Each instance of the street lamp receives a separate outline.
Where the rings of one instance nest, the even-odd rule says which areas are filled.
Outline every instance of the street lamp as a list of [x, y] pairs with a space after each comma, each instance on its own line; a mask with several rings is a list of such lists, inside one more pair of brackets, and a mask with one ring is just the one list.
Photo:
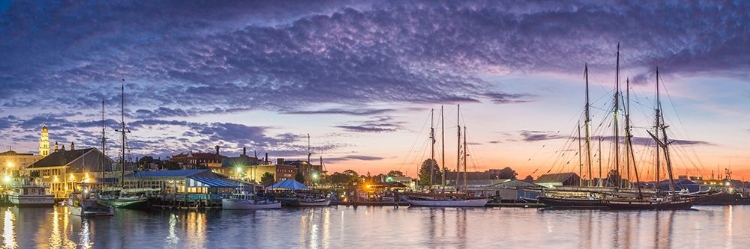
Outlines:
[[312, 175], [312, 179], [313, 186], [314, 188], [318, 177], [318, 176], [317, 172], [313, 172]]

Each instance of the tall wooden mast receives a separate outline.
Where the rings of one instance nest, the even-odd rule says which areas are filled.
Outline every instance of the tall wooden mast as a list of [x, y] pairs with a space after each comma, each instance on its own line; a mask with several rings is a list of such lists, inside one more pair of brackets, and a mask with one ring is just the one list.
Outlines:
[[459, 173], [461, 169], [461, 158], [460, 160], [461, 154], [461, 149], [462, 151], [461, 144], [461, 137], [460, 116], [460, 105], [457, 105], [457, 144], [457, 155], [456, 176], [456, 188], [458, 191], [459, 185]]
[[619, 103], [619, 60], [620, 52], [619, 54], [620, 45], [618, 42], [617, 50], [616, 75], [616, 90], [614, 96], [614, 131], [615, 137], [614, 141], [615, 153], [614, 161], [615, 167], [615, 172], [617, 176], [617, 179], [615, 179], [616, 188], [621, 188], [621, 178], [619, 164], [619, 129], [618, 125]]
[[586, 81], [586, 98], [585, 113], [586, 117], [585, 122], [586, 149], [587, 155], [587, 162], [588, 168], [589, 182], [588, 186], [592, 186], [593, 182], [593, 178], [591, 160], [590, 132], [589, 128], [590, 124], [590, 109], [589, 111], [590, 106], [589, 102], [588, 75], [588, 71], [587, 64], [586, 62], [584, 73]]
[[578, 142], [579, 168], [579, 175], [581, 180], [579, 182], [579, 186], [582, 187], [583, 185], [583, 169], [581, 147], [582, 143], [581, 142], [581, 129], [580, 120], [577, 125], [578, 129], [577, 130]]
[[[125, 146], [126, 148], [125, 139], [125, 131], [126, 133], [125, 127], [126, 127], [124, 119], [124, 83], [121, 86], [121, 126], [122, 124], [121, 131], [122, 144], [121, 155], [122, 164], [121, 179], [121, 187], [125, 188], [124, 187], [124, 183], [125, 167], [126, 163], [125, 154]], [[124, 78], [123, 81], [124, 82]]]
[[441, 120], [441, 142], [442, 150], [441, 155], [442, 161], [441, 159], [442, 175], [442, 191], [444, 192], [446, 184], [446, 180], [447, 168], [445, 164], [445, 141], [444, 120], [444, 108], [441, 104], [441, 116], [440, 114]]
[[102, 130], [101, 145], [102, 153], [104, 157], [102, 161], [100, 176], [101, 174], [100, 184], [100, 188], [103, 188], [103, 186], [105, 182], [105, 176], [104, 172], [106, 167], [105, 167], [107, 160], [105, 149], [106, 142], [105, 131], [105, 105], [104, 107], [105, 102], [106, 101], [102, 100]]
[[435, 167], [434, 152], [435, 137], [433, 123], [434, 125], [434, 109], [431, 109], [431, 120], [430, 137], [431, 147], [430, 168], [430, 188], [431, 190], [434, 183], [434, 171]]
[[463, 188], [466, 193], [467, 191], [468, 184], [467, 181], [467, 144], [466, 139], [467, 137], [466, 126], [464, 126], [464, 131], [463, 154], [463, 164], [464, 168], [463, 181]]
[[[655, 114], [656, 112], [655, 119], [655, 135], [658, 139], [659, 136], [660, 120], [661, 113], [660, 112], [659, 85], [659, 71], [657, 66], [656, 71], [656, 103]], [[660, 146], [656, 145], [656, 151], [655, 180], [657, 184], [655, 187], [655, 189], [660, 181]]]

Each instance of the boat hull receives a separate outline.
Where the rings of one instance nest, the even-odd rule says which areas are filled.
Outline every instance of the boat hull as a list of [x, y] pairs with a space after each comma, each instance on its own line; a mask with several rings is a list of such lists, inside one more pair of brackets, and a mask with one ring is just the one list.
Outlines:
[[299, 200], [298, 205], [299, 206], [305, 207], [324, 206], [329, 206], [330, 204], [330, 200], [326, 199], [324, 200]]
[[412, 206], [423, 207], [485, 207], [489, 199], [468, 199], [446, 200], [419, 200], [411, 199], [406, 201]]
[[71, 215], [79, 216], [83, 217], [106, 216], [114, 216], [114, 208], [112, 207], [100, 205], [94, 202], [91, 203], [80, 205], [68, 205]]
[[274, 209], [281, 209], [281, 202], [260, 202], [256, 203], [252, 200], [232, 199], [222, 199], [222, 209], [227, 210], [251, 210]]
[[738, 194], [720, 193], [716, 193], [718, 194], [713, 194], [702, 197], [700, 199], [696, 205], [750, 205], [750, 198], [742, 196]]
[[53, 195], [21, 195], [15, 194], [10, 196], [10, 202], [14, 205], [21, 207], [50, 207], [54, 206], [55, 202]]
[[690, 210], [696, 202], [695, 200], [662, 201], [638, 200], [613, 200], [609, 201], [606, 201], [605, 205], [607, 209], [614, 210]]
[[149, 208], [149, 203], [147, 199], [99, 199], [98, 202], [103, 205], [113, 207], [115, 208], [134, 209], [140, 210]]
[[606, 208], [605, 202], [600, 199], [573, 198], [567, 198], [545, 197], [538, 197], [538, 201], [542, 203], [546, 206], [550, 208], [559, 209], [602, 209]]

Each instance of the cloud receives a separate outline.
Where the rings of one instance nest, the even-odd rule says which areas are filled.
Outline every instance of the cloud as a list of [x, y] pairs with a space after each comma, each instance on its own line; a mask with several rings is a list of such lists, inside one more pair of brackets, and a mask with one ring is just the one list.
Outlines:
[[530, 142], [549, 140], [558, 139], [565, 139], [569, 137], [558, 135], [557, 133], [553, 134], [547, 132], [541, 131], [532, 131], [524, 130], [519, 133], [523, 137], [523, 141]]
[[308, 111], [289, 111], [284, 114], [337, 114], [350, 115], [359, 116], [380, 115], [386, 113], [396, 111], [393, 109], [354, 109], [348, 110], [335, 108], [333, 109], [316, 110]]
[[[558, 3], [494, 2], [439, 3], [429, 2], [379, 2], [354, 4], [347, 2], [305, 3], [253, 3], [230, 1], [201, 6], [166, 1], [124, 4], [115, 2], [95, 2], [76, 4], [52, 4], [43, 8], [32, 2], [15, 2], [0, 19], [0, 31], [7, 36], [0, 43], [3, 90], [0, 94], [3, 106], [16, 107], [36, 101], [78, 108], [94, 106], [103, 99], [110, 101], [117, 98], [112, 92], [123, 78], [134, 105], [141, 105], [139, 112], [152, 118], [190, 115], [188, 110], [180, 110], [182, 105], [213, 106], [223, 109], [246, 108], [280, 110], [316, 103], [404, 102], [425, 103], [474, 102], [486, 83], [474, 74], [506, 71], [577, 73], [585, 60], [594, 68], [611, 68], [615, 44], [622, 40], [622, 69], [661, 66], [674, 75], [731, 71], [746, 79], [749, 65], [746, 50], [748, 16], [743, 13], [744, 3], [703, 3], [699, 5], [673, 5], [666, 3], [634, 4], [624, 2], [612, 5], [586, 2]], [[496, 103], [524, 102], [513, 95], [489, 94]], [[56, 89], [63, 92], [42, 99], [45, 89]], [[647, 25], [633, 20], [655, 20]]]
[[335, 163], [349, 161], [353, 160], [364, 161], [376, 161], [384, 159], [385, 158], [372, 156], [352, 155], [351, 155], [340, 157], [324, 158], [324, 162], [330, 162]]
[[347, 131], [354, 132], [362, 132], [369, 133], [373, 132], [377, 133], [382, 132], [392, 132], [400, 129], [403, 122], [398, 121], [394, 121], [392, 117], [383, 116], [379, 117], [374, 117], [374, 119], [366, 121], [363, 121], [355, 125], [339, 125], [334, 127], [343, 129]]
[[530, 98], [534, 96], [527, 94], [520, 94], [498, 93], [484, 93], [483, 95], [491, 99], [493, 103], [498, 104], [522, 103], [531, 102]]
[[[631, 138], [631, 142], [633, 145], [650, 146], [655, 146], [655, 141], [650, 137], [645, 137], [634, 136]], [[715, 145], [705, 141], [693, 140], [670, 140], [670, 144], [675, 145]], [[607, 141], [611, 142], [615, 140], [614, 136], [595, 136], [590, 139], [593, 141], [600, 139], [603, 141]], [[626, 144], [625, 136], [619, 136], [619, 140], [621, 144]]]

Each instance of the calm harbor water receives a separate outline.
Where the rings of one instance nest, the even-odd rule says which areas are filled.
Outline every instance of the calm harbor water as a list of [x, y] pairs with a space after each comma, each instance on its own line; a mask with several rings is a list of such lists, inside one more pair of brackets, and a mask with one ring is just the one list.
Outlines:
[[150, 212], [117, 210], [115, 217], [82, 218], [68, 215], [65, 207], [45, 208], [26, 208], [2, 207], [2, 247], [7, 248], [363, 248], [527, 248], [747, 248], [750, 243], [750, 206], [697, 206], [694, 211], [557, 211], [515, 208], [443, 209], [392, 207], [333, 207], [250, 211], [227, 211], [215, 210], [202, 212], [179, 210]]

